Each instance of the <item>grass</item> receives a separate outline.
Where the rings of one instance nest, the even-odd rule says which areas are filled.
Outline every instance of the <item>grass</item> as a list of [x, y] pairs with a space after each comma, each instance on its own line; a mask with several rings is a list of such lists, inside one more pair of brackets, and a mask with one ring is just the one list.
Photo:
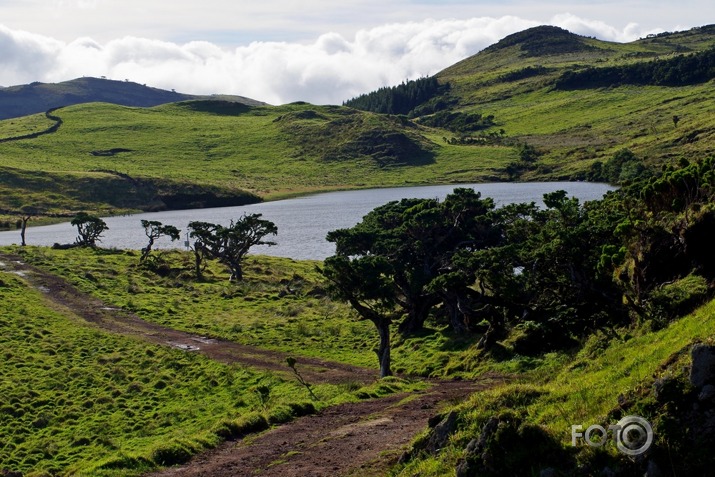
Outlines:
[[[261, 347], [372, 368], [376, 368], [377, 333], [370, 322], [360, 321], [346, 304], [333, 301], [325, 295], [322, 279], [315, 267], [321, 262], [262, 256], [250, 256], [245, 267], [245, 280], [237, 284], [228, 282], [228, 274], [222, 266], [212, 263], [205, 273], [206, 280], [198, 281], [193, 276], [193, 254], [177, 251], [161, 251], [161, 274], [139, 265], [139, 252], [73, 249], [59, 250], [37, 247], [13, 248], [22, 253], [25, 260], [50, 272], [65, 277], [81, 290], [102, 299], [107, 305], [130, 310], [144, 319], [176, 329]], [[396, 341], [393, 353], [393, 369], [399, 373], [437, 376], [449, 372], [459, 374], [457, 365], [442, 367], [444, 363], [460, 362], [472, 339], [453, 344], [445, 330], [434, 329], [415, 339]]]
[[[312, 389], [322, 400], [313, 402], [299, 383], [239, 366], [216, 363], [204, 357], [101, 331], [74, 316], [48, 306], [40, 292], [29, 288], [19, 276], [0, 271], [0, 349], [3, 365], [0, 369], [0, 417], [0, 469], [11, 469], [32, 476], [56, 475], [89, 476], [133, 476], [157, 467], [182, 462], [195, 453], [214, 446], [223, 439], [257, 431], [332, 404], [378, 396], [401, 390], [417, 389], [420, 385], [399, 380], [362, 387], [358, 385], [314, 385]], [[113, 271], [102, 264], [116, 259], [118, 255], [96, 252], [93, 270], [79, 271], [86, 281], [102, 280], [100, 266], [110, 275]], [[214, 296], [204, 304], [220, 302], [221, 297]], [[189, 295], [187, 301], [195, 306], [196, 296]], [[143, 282], [135, 281], [133, 286], [144, 286]], [[178, 306], [168, 301], [168, 307]]]
[[[632, 334], [624, 333], [617, 337], [607, 337], [602, 334], [592, 336], [577, 354], [553, 354], [544, 356], [535, 363], [517, 356], [510, 362], [498, 364], [493, 369], [520, 372], [518, 381], [473, 396], [469, 401], [457, 406], [463, 424], [451, 438], [450, 445], [441, 452], [438, 457], [425, 455], [395, 469], [393, 475], [406, 476], [438, 476], [452, 473], [468, 442], [480, 434], [482, 427], [489, 418], [511, 412], [527, 423], [536, 425], [580, 458], [587, 457], [590, 451], [586, 448], [571, 449], [571, 425], [583, 425], [585, 429], [592, 424], [611, 425], [608, 417], [618, 406], [618, 396], [636, 396], [651, 387], [654, 378], [664, 374], [664, 364], [675, 362], [674, 368], [682, 369], [689, 364], [679, 357], [692, 343], [711, 339], [715, 332], [715, 300], [695, 312], [658, 331], [651, 332], [645, 327]], [[655, 434], [655, 442], [663, 444], [667, 436]], [[654, 423], [658, 416], [644, 415]], [[606, 447], [607, 451], [617, 455], [615, 448]]]
[[[417, 130], [385, 117], [344, 108], [298, 104], [275, 107], [242, 107], [226, 110], [212, 103], [186, 102], [152, 108], [130, 108], [98, 103], [64, 108], [56, 112], [65, 121], [56, 133], [29, 140], [7, 142], [1, 145], [6, 169], [19, 177], [32, 172], [64, 177], [69, 175], [89, 177], [101, 183], [119, 177], [108, 173], [117, 172], [141, 181], [158, 182], [177, 191], [192, 186], [216, 187], [225, 194], [251, 192], [265, 198], [274, 198], [316, 191], [362, 187], [450, 181], [454, 172], [459, 170], [459, 180], [480, 180], [505, 157], [501, 152], [493, 160], [488, 149], [481, 153], [475, 150], [458, 159], [447, 155], [444, 161], [431, 161], [429, 156], [440, 153], [442, 146], [434, 144]], [[375, 141], [399, 135], [405, 144], [394, 144], [395, 157], [372, 151], [369, 140], [360, 138], [373, 131]], [[70, 188], [66, 195], [81, 201], [74, 207], [90, 205], [94, 200]], [[23, 205], [33, 205], [35, 198], [18, 205], [7, 198], [0, 202], [0, 209], [14, 210]], [[134, 208], [147, 208], [152, 200], [136, 194]], [[425, 156], [425, 161], [411, 164], [413, 156], [401, 150], [401, 146]], [[94, 156], [92, 151], [106, 151], [118, 148], [127, 150], [111, 156]], [[10, 120], [15, 124], [36, 121], [33, 117]], [[90, 176], [91, 171], [105, 171], [103, 176]], [[0, 133], [10, 126], [0, 121]], [[24, 202], [19, 194], [14, 201]], [[33, 187], [40, 194], [43, 187]]]

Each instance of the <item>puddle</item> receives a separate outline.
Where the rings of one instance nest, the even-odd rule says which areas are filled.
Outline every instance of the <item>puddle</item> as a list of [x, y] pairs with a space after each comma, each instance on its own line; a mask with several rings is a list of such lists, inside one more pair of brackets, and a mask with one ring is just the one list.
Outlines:
[[189, 345], [184, 343], [174, 342], [166, 342], [172, 347], [186, 351], [190, 351], [193, 352], [198, 351], [201, 349], [197, 346]]
[[216, 340], [214, 339], [209, 338], [205, 337], [191, 337], [192, 340], [195, 341], [205, 344], [212, 344], [216, 343]]

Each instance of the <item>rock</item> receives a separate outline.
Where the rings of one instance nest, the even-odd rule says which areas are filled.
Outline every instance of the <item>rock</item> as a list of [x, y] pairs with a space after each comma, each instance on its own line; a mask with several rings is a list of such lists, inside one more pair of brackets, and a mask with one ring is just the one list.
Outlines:
[[556, 477], [557, 473], [555, 469], [550, 467], [548, 468], [542, 469], [539, 474], [539, 477]]
[[715, 384], [715, 346], [711, 346], [702, 344], [696, 344], [691, 351], [692, 364], [690, 374], [690, 381], [693, 386], [700, 388], [707, 384]]
[[405, 452], [399, 458], [398, 463], [403, 464], [412, 459], [418, 452], [425, 451], [431, 454], [436, 454], [446, 445], [451, 435], [455, 433], [458, 415], [456, 411], [451, 411], [444, 417], [441, 415], [434, 416], [429, 419], [428, 425], [431, 429], [426, 439], [414, 444], [412, 449]]
[[715, 400], [715, 386], [711, 384], [706, 384], [701, 390], [698, 396], [698, 401], [710, 401]]
[[436, 453], [446, 445], [451, 435], [455, 433], [458, 415], [456, 411], [451, 411], [440, 423], [436, 425], [432, 431], [429, 439], [425, 448], [430, 453]]
[[645, 477], [661, 477], [664, 475], [663, 474], [658, 465], [653, 460], [649, 460], [647, 466]]

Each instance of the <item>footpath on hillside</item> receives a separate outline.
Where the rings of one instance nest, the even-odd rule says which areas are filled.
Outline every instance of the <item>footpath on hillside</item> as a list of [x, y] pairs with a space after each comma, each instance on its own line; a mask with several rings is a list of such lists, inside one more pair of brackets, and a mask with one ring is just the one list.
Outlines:
[[[400, 455], [412, 439], [426, 427], [430, 418], [440, 413], [443, 407], [463, 401], [469, 394], [488, 387], [496, 381], [492, 375], [479, 381], [431, 381], [432, 386], [424, 391], [410, 394], [400, 393], [381, 398], [329, 407], [314, 415], [304, 417], [265, 432], [236, 441], [228, 441], [213, 450], [195, 457], [188, 464], [154, 473], [150, 477], [189, 476], [195, 477], [276, 476], [284, 477], [353, 476], [383, 476], [386, 470]], [[48, 305], [62, 311], [69, 312], [107, 331], [137, 337], [147, 341], [205, 355], [212, 359], [226, 363], [236, 363], [281, 374], [291, 379], [290, 371], [286, 364], [288, 354], [180, 331], [145, 321], [135, 314], [110, 306], [82, 292], [62, 278], [25, 263], [16, 255], [0, 254], [0, 270], [17, 274], [46, 297]], [[300, 356], [298, 360], [301, 373], [308, 381], [316, 383], [373, 382], [377, 377], [377, 370], [369, 369]]]

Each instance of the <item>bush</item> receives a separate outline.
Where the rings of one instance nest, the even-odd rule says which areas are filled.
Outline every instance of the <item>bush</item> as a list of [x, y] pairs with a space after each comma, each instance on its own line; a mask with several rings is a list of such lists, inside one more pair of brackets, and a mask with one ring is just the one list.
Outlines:
[[650, 293], [650, 304], [653, 318], [658, 323], [662, 325], [674, 318], [688, 313], [694, 309], [706, 299], [708, 295], [708, 284], [706, 279], [698, 275], [691, 274], [686, 277], [661, 286]]

